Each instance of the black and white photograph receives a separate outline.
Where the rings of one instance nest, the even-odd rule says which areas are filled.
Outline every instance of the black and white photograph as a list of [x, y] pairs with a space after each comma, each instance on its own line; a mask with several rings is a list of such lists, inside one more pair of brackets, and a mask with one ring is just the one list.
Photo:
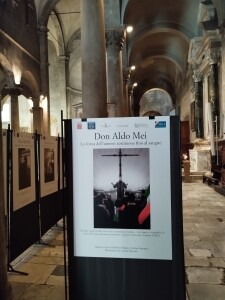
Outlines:
[[42, 136], [40, 140], [40, 171], [41, 193], [41, 197], [43, 197], [51, 194], [57, 191], [58, 187], [58, 165], [57, 167], [58, 159], [58, 153], [57, 149], [58, 145], [58, 141], [57, 137], [51, 136]]
[[45, 175], [44, 174], [45, 178], [44, 179], [45, 183], [47, 182], [54, 181], [55, 177], [54, 171], [55, 167], [55, 162], [54, 157], [55, 157], [54, 153], [54, 149], [52, 148], [45, 148], [44, 151], [44, 159]]
[[31, 154], [30, 149], [22, 148], [18, 148], [18, 162], [19, 180], [19, 190], [21, 190], [27, 188], [31, 186]]
[[27, 133], [19, 133], [15, 132], [13, 136], [13, 196], [13, 211], [17, 210], [27, 205], [36, 200], [35, 191], [35, 168], [34, 147], [34, 143], [33, 134]]
[[93, 178], [94, 182], [93, 200], [94, 214], [94, 228], [112, 228], [135, 229], [150, 229], [150, 181], [149, 158], [149, 148], [116, 148], [114, 149], [93, 149], [93, 170], [94, 174]]

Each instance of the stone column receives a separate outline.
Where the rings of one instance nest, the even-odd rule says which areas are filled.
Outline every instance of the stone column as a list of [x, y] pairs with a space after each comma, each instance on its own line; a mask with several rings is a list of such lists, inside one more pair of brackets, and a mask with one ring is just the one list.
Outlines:
[[39, 26], [39, 32], [40, 52], [40, 64], [41, 84], [41, 94], [46, 97], [47, 97], [47, 116], [46, 120], [43, 125], [43, 133], [50, 133], [50, 107], [49, 86], [49, 72], [48, 51], [48, 28], [45, 26]]
[[15, 131], [19, 131], [20, 127], [19, 116], [19, 100], [18, 98], [20, 94], [21, 96], [22, 89], [18, 84], [18, 86], [14, 84], [15, 85], [9, 86], [7, 86], [4, 88], [7, 94], [10, 95], [11, 101], [11, 129]]
[[10, 96], [11, 96], [11, 129], [15, 131], [19, 131], [20, 127], [19, 120], [19, 107], [18, 96], [20, 96], [16, 93], [12, 92]]
[[33, 117], [33, 132], [36, 132], [36, 130], [38, 134], [42, 134], [43, 130], [42, 128], [43, 122], [43, 108], [39, 106], [39, 103], [40, 101], [38, 97], [33, 99], [33, 105], [32, 109]]
[[125, 29], [122, 25], [122, 27], [112, 30], [107, 30], [106, 35], [107, 54], [108, 72], [108, 104], [114, 104], [116, 109], [116, 116], [123, 116], [123, 84], [122, 61], [122, 49], [125, 38]]
[[[225, 99], [225, 24], [224, 21], [220, 28], [221, 40], [221, 47], [222, 51], [221, 56], [221, 66], [220, 64], [221, 70], [221, 78], [220, 93], [221, 99]], [[221, 107], [220, 110], [221, 114], [220, 114], [222, 118], [220, 120], [220, 135], [224, 140], [225, 138], [225, 101], [221, 101], [220, 103]]]
[[83, 116], [84, 118], [107, 117], [107, 106], [106, 61], [105, 35], [104, 28], [104, 0], [81, 0], [81, 42], [82, 64], [82, 88]]
[[[210, 68], [209, 87], [209, 97], [211, 105], [212, 115], [213, 121], [217, 120], [216, 119], [217, 116], [219, 118], [220, 113], [219, 112], [219, 96], [218, 77], [218, 63], [219, 57], [218, 53], [210, 53]], [[219, 122], [217, 122], [217, 133], [216, 130], [216, 126], [215, 121], [214, 124], [214, 131], [216, 135], [219, 131]]]
[[196, 138], [202, 138], [204, 137], [203, 132], [203, 90], [202, 75], [197, 72], [199, 71], [194, 71], [194, 77], [193, 75], [195, 86], [195, 124]]
[[128, 90], [128, 86], [130, 75], [130, 68], [124, 68], [123, 71], [123, 113], [122, 115], [126, 117], [130, 116], [129, 99]]

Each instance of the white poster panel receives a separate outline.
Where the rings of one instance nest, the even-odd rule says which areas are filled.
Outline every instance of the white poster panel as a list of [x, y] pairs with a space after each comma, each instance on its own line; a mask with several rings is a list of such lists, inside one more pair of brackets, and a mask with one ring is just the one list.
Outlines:
[[13, 152], [13, 211], [17, 210], [27, 205], [32, 202], [36, 200], [35, 191], [35, 163], [34, 156], [35, 158], [34, 149], [34, 139], [32, 134], [28, 133], [24, 133], [20, 132], [20, 133], [15, 132], [13, 136], [12, 146]]
[[157, 117], [153, 120], [146, 117], [131, 118], [124, 118], [90, 119], [83, 121], [76, 119], [72, 120], [73, 171], [74, 236], [74, 256], [87, 257], [103, 257], [172, 260], [171, 206], [170, 141], [170, 117]]
[[47, 136], [42, 136], [40, 142], [40, 171], [41, 193], [41, 197], [43, 197], [56, 192], [58, 189], [58, 170], [57, 168], [58, 164], [57, 160], [58, 154], [58, 139], [57, 137]]
[[3, 155], [3, 169], [4, 185], [4, 193], [5, 211], [5, 215], [7, 215], [7, 130], [2, 129], [2, 139]]

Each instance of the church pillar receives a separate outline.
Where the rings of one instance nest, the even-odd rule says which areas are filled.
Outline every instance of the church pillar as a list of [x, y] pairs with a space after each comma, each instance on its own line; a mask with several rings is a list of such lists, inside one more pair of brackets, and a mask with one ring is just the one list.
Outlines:
[[195, 71], [193, 76], [195, 85], [195, 124], [196, 138], [203, 138], [203, 88], [202, 75]]
[[39, 102], [40, 102], [39, 98], [35, 98], [37, 99], [33, 99], [33, 105], [32, 109], [33, 117], [33, 131], [39, 133], [37, 134], [41, 134], [43, 130], [42, 131], [43, 119], [43, 108], [39, 106]]
[[[225, 99], [225, 25], [224, 21], [220, 28], [221, 38], [221, 53], [221, 66], [220, 64], [221, 72], [221, 78], [220, 93], [221, 99]], [[220, 124], [220, 135], [224, 140], [225, 138], [225, 101], [221, 101], [220, 104], [220, 110], [221, 112], [220, 117], [221, 115]]]
[[107, 117], [107, 99], [106, 76], [106, 54], [105, 43], [104, 20], [104, 0], [83, 0], [81, 3], [81, 42], [82, 64], [82, 88], [83, 116], [84, 118], [91, 117]]
[[46, 109], [47, 109], [45, 122], [43, 124], [43, 133], [50, 133], [50, 107], [49, 86], [49, 73], [48, 52], [48, 38], [47, 36], [48, 32], [48, 28], [45, 26], [39, 26], [39, 31], [40, 51], [40, 64], [41, 84], [41, 93], [47, 100], [47, 104]]
[[122, 25], [119, 29], [107, 30], [106, 35], [107, 54], [108, 72], [108, 103], [115, 105], [116, 112], [116, 116], [123, 116], [123, 85], [122, 62], [122, 49], [125, 37], [125, 29]]
[[11, 85], [13, 86], [7, 86], [6, 85], [5, 90], [9, 96], [10, 94], [11, 102], [11, 129], [15, 131], [19, 131], [20, 127], [19, 116], [19, 100], [18, 98], [20, 94], [21, 96], [21, 87], [14, 84]]
[[128, 86], [130, 74], [130, 68], [124, 68], [123, 71], [123, 116], [127, 117], [130, 116], [129, 99], [128, 90]]
[[20, 127], [19, 120], [19, 107], [18, 94], [14, 92], [12, 92], [10, 96], [11, 96], [11, 129], [15, 131], [19, 131]]
[[[218, 54], [211, 53], [210, 58], [210, 68], [209, 87], [209, 97], [211, 106], [212, 116], [214, 122], [216, 121], [216, 118], [219, 118], [219, 97], [218, 78], [218, 58], [219, 60]], [[219, 131], [219, 123], [217, 120], [217, 124], [214, 123], [214, 131], [216, 135]], [[217, 129], [217, 133], [216, 130], [216, 124], [218, 126]]]

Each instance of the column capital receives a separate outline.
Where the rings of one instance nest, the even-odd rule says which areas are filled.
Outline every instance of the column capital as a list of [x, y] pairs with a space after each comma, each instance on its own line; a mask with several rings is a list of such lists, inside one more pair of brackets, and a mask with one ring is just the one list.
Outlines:
[[219, 48], [215, 48], [217, 49], [209, 49], [206, 54], [207, 59], [208, 59], [210, 65], [214, 64], [218, 64], [221, 58], [221, 49]]
[[40, 33], [44, 33], [47, 34], [49, 30], [47, 26], [41, 25], [38, 26], [38, 30]]
[[195, 83], [198, 83], [202, 81], [203, 79], [203, 75], [198, 69], [194, 69], [193, 74], [193, 78]]
[[105, 33], [106, 39], [106, 47], [118, 47], [119, 50], [122, 50], [126, 36], [126, 34], [125, 27], [123, 26], [120, 27], [115, 29], [110, 29], [106, 30], [106, 35]]
[[4, 88], [4, 89], [9, 95], [13, 95], [18, 96], [22, 94], [22, 86], [14, 84], [10, 85], [6, 85]]

